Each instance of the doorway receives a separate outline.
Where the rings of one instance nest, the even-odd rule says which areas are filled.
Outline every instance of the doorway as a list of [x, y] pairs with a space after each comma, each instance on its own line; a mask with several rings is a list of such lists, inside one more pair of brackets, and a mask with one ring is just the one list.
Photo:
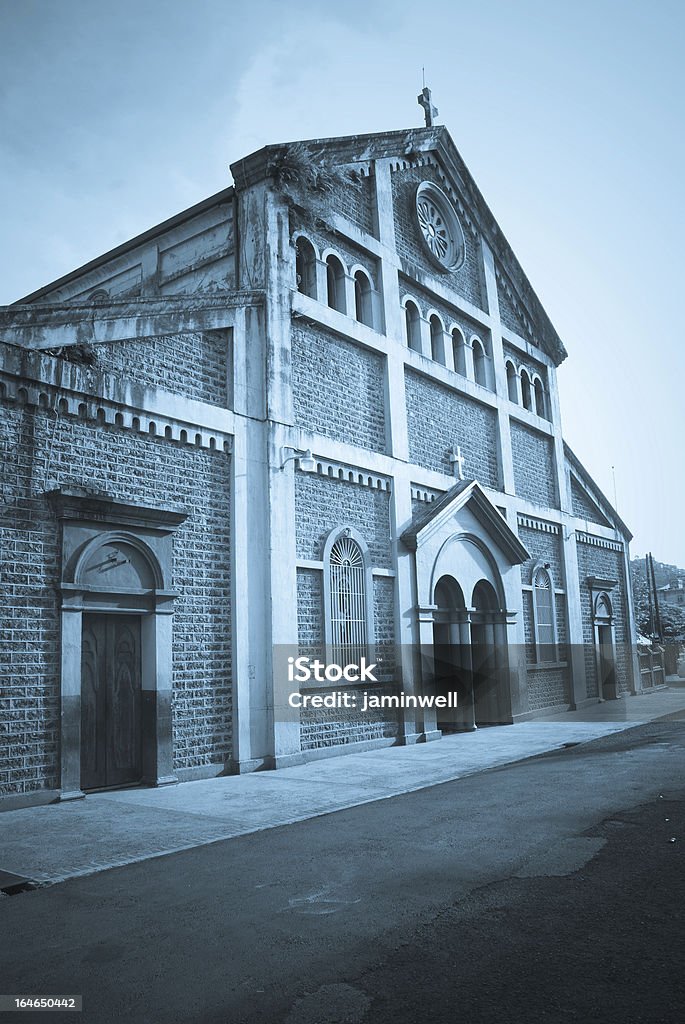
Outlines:
[[456, 708], [437, 709], [437, 726], [443, 734], [473, 729], [473, 693], [470, 657], [468, 618], [462, 589], [453, 577], [443, 576], [436, 585], [434, 599], [436, 608], [433, 625], [433, 684], [436, 696], [447, 697], [451, 694], [456, 695], [457, 704]]
[[617, 699], [619, 695], [616, 667], [613, 620], [613, 608], [608, 594], [601, 592], [594, 603], [594, 614], [596, 657], [598, 680], [598, 695], [600, 700]]
[[142, 774], [141, 679], [141, 619], [138, 615], [84, 614], [82, 633], [81, 684], [81, 787], [83, 791], [120, 787], [140, 781]]
[[501, 681], [501, 665], [498, 657], [496, 637], [496, 624], [498, 609], [498, 599], [493, 587], [487, 580], [480, 580], [474, 588], [472, 599], [471, 628], [474, 713], [476, 725], [480, 727], [490, 725], [501, 724], [502, 718], [499, 709], [499, 692]]

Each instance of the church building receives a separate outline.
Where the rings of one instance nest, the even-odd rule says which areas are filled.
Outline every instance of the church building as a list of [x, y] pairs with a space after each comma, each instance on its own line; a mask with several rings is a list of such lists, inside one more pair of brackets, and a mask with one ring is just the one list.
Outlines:
[[[444, 126], [433, 125], [430, 106], [424, 128], [267, 146], [231, 165], [234, 184], [0, 311], [1, 576], [0, 807], [76, 798], [95, 790], [138, 784], [155, 786], [223, 774], [272, 769], [366, 748], [440, 740], [445, 732], [502, 726], [638, 691], [627, 529], [563, 439], [556, 373], [567, 352]], [[366, 659], [377, 667], [362, 689], [379, 695], [457, 692], [458, 710], [448, 715], [433, 706], [375, 709], [293, 706], [287, 659], [305, 652], [330, 662]], [[302, 693], [326, 694], [340, 683], [302, 682]]]

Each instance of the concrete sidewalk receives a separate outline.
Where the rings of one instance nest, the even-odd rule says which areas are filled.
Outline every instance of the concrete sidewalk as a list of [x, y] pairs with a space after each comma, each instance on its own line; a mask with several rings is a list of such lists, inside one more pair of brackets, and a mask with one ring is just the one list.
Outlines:
[[208, 779], [159, 789], [139, 788], [89, 795], [86, 799], [0, 813], [0, 869], [42, 883], [51, 883], [297, 821], [435, 785], [580, 742], [591, 740], [666, 716], [685, 715], [685, 687], [676, 684], [662, 690], [520, 724], [449, 736], [435, 743], [387, 748], [325, 759], [278, 771]]

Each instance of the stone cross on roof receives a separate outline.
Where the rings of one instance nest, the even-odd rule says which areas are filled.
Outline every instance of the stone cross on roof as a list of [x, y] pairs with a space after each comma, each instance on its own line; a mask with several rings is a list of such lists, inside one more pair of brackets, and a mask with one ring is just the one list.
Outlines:
[[421, 93], [417, 96], [417, 102], [423, 107], [425, 114], [425, 121], [426, 127], [432, 127], [434, 123], [434, 118], [438, 116], [439, 111], [433, 104], [431, 98], [431, 90], [424, 86]]

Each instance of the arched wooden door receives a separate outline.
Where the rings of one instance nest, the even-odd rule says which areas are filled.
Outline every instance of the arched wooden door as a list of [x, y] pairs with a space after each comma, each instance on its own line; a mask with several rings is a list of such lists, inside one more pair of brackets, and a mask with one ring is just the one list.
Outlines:
[[139, 781], [142, 774], [141, 717], [141, 629], [139, 616], [109, 614], [84, 614], [82, 640], [81, 735], [81, 789], [86, 790], [117, 787]]

